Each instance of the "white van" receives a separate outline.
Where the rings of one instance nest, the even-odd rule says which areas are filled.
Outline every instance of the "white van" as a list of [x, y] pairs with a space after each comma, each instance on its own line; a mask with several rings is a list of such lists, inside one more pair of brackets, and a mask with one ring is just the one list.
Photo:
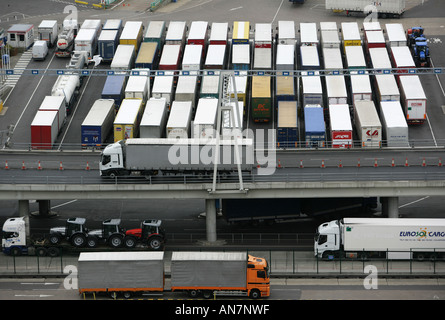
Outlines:
[[48, 49], [47, 42], [43, 40], [37, 40], [39, 41], [35, 41], [33, 46], [32, 53], [32, 58], [35, 60], [44, 60], [46, 57], [48, 53]]

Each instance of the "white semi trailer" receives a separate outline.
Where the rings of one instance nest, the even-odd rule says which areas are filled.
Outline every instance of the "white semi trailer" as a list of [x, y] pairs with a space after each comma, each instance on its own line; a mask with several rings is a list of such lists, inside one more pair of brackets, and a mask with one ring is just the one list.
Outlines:
[[355, 259], [353, 258], [365, 259], [376, 257], [385, 257], [389, 259], [412, 259], [423, 260], [427, 258], [436, 259], [445, 256], [445, 219], [379, 218], [346, 218], [321, 224], [317, 230], [314, 247], [314, 255], [319, 258], [330, 259], [341, 257]]

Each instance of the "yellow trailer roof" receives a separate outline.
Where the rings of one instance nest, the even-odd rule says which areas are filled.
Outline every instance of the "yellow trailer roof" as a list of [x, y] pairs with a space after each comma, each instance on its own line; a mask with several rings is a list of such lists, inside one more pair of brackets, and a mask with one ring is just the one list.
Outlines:
[[271, 90], [270, 85], [271, 77], [269, 76], [253, 76], [252, 89], [252, 97], [270, 97], [271, 95]]
[[235, 21], [234, 23], [232, 39], [249, 39], [250, 27], [250, 22], [246, 21]]

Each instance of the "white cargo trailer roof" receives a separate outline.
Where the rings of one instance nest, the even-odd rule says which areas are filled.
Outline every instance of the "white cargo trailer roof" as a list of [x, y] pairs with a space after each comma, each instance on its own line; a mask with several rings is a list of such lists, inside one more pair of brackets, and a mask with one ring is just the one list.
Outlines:
[[320, 76], [305, 76], [306, 73], [302, 72], [302, 76], [303, 88], [304, 93], [317, 94], [322, 94], [323, 92], [322, 87], [321, 80]]
[[221, 66], [224, 64], [226, 48], [226, 45], [216, 44], [218, 45], [209, 45], [205, 62], [205, 65], [210, 65], [214, 66], [215, 65], [219, 66], [220, 64]]
[[181, 45], [177, 44], [173, 44], [175, 45], [164, 45], [159, 65], [176, 65], [178, 61], [178, 58], [180, 53]]
[[93, 29], [98, 30], [101, 24], [101, 20], [97, 19], [85, 19], [81, 26], [81, 29]]
[[115, 40], [119, 31], [117, 30], [102, 30], [102, 31], [99, 36], [98, 40], [100, 41]]
[[31, 126], [51, 126], [54, 122], [58, 115], [58, 111], [37, 111], [33, 120], [31, 124]]
[[371, 48], [370, 47], [369, 52], [371, 59], [372, 65], [374, 69], [380, 69], [378, 68], [385, 69], [391, 69], [392, 67], [386, 47], [384, 48]]
[[356, 101], [354, 105], [354, 108], [357, 115], [360, 120], [361, 127], [362, 126], [367, 127], [371, 126], [376, 129], [377, 127], [381, 128], [381, 123], [375, 107], [375, 105], [373, 101], [366, 101], [362, 100], [360, 101]]
[[358, 23], [356, 22], [342, 22], [341, 25], [342, 32], [343, 38], [344, 41], [353, 40], [361, 40], [360, 32], [359, 30]]
[[107, 19], [104, 24], [102, 29], [105, 30], [116, 30], [122, 26], [122, 20], [120, 19]]
[[391, 74], [378, 74], [376, 75], [375, 75], [378, 86], [379, 91], [381, 96], [396, 95], [400, 95], [400, 94], [395, 78], [395, 76]]
[[165, 29], [165, 21], [150, 21], [145, 34], [144, 37], [149, 38], [160, 38], [162, 35]]
[[185, 128], [189, 126], [190, 115], [192, 107], [192, 101], [173, 101], [168, 120], [167, 125], [168, 128]]
[[366, 63], [363, 51], [362, 46], [346, 46], [345, 49], [346, 59], [348, 67], [349, 68], [354, 68], [361, 67], [366, 68]]
[[329, 30], [338, 31], [337, 23], [335, 22], [320, 22], [320, 29], [321, 31], [325, 30]]
[[294, 66], [295, 58], [295, 45], [287, 44], [278, 44], [277, 47], [277, 54], [276, 61], [277, 69], [279, 65], [291, 66]]
[[279, 44], [281, 43], [280, 40], [289, 39], [294, 40], [296, 39], [295, 22], [293, 21], [284, 21], [280, 20], [279, 22], [278, 20], [278, 36]]
[[326, 79], [327, 96], [330, 97], [347, 97], [347, 92], [346, 88], [345, 79], [343, 75], [330, 75], [325, 77]]
[[399, 101], [381, 101], [380, 103], [381, 109], [381, 113], [383, 113], [385, 118], [386, 123], [388, 127], [408, 127], [401, 105]]
[[328, 44], [335, 44], [339, 46], [340, 42], [340, 39], [339, 34], [337, 30], [323, 30], [321, 31], [321, 35], [322, 45], [324, 46]]
[[133, 124], [140, 110], [142, 104], [142, 100], [140, 99], [124, 99], [121, 104], [119, 108], [119, 111], [114, 121], [114, 124]]
[[381, 27], [380, 22], [376, 21], [371, 21], [373, 22], [363, 22], [363, 29], [366, 31], [376, 31], [381, 30]]
[[406, 36], [405, 31], [402, 24], [398, 23], [390, 23], [385, 25], [388, 38], [389, 42], [402, 42], [407, 40]]
[[386, 43], [383, 33], [381, 30], [374, 30], [370, 31], [366, 31], [366, 36], [368, 44], [369, 43]]
[[153, 81], [152, 93], [171, 93], [173, 85], [174, 76], [167, 75], [169, 76], [156, 76], [154, 82]]
[[399, 46], [397, 47], [391, 47], [392, 54], [395, 62], [396, 63], [395, 68], [404, 67], [415, 67], [415, 64], [412, 56], [408, 46]]
[[324, 48], [323, 51], [324, 69], [334, 69], [336, 70], [343, 69], [343, 63], [340, 48]]
[[182, 40], [184, 35], [186, 25], [186, 21], [171, 21], [169, 24], [167, 34], [165, 39], [169, 41]]
[[75, 39], [76, 44], [77, 43], [81, 41], [91, 41], [96, 35], [96, 30], [94, 29], [80, 29]]
[[61, 106], [65, 107], [65, 102], [64, 104], [65, 97], [61, 96], [45, 96], [45, 97], [40, 106], [39, 109], [51, 110], [56, 110], [58, 111]]
[[417, 227], [426, 226], [445, 226], [445, 219], [430, 219], [408, 218], [374, 218], [344, 218], [342, 222], [346, 225], [363, 225], [386, 226], [419, 226]]
[[139, 34], [139, 32], [142, 26], [142, 22], [140, 21], [127, 21], [125, 24], [125, 25], [120, 36], [120, 39], [135, 39]]
[[218, 99], [214, 98], [202, 98], [200, 99], [199, 99], [197, 108], [194, 120], [194, 124], [215, 124], [217, 116]]
[[184, 69], [184, 66], [195, 65], [200, 65], [200, 62], [202, 57], [202, 53], [203, 47], [199, 45], [186, 45], [185, 47], [182, 64]]
[[337, 104], [335, 105], [330, 105], [329, 108], [330, 124], [331, 128], [333, 131], [352, 130], [352, 125], [350, 116], [349, 105], [345, 104]]
[[427, 99], [421, 83], [420, 78], [418, 75], [405, 75], [399, 77], [400, 83], [403, 88], [406, 99]]
[[149, 77], [145, 76], [130, 76], [128, 79], [127, 84], [125, 88], [125, 92], [144, 92], [150, 88], [148, 87], [146, 86], [150, 84], [146, 82], [150, 81], [149, 80]]
[[308, 43], [318, 43], [318, 33], [316, 23], [300, 23], [300, 42], [301, 44]]
[[300, 47], [301, 57], [301, 62], [302, 66], [320, 66], [320, 65], [317, 46], [302, 46]]
[[208, 28], [208, 22], [206, 21], [192, 21], [190, 26], [190, 30], [188, 36], [188, 40], [197, 39], [205, 39]]
[[272, 25], [269, 23], [256, 23], [255, 26], [255, 42], [259, 41], [260, 42], [271, 42], [272, 40]]
[[82, 124], [82, 126], [84, 126], [101, 125], [107, 117], [111, 108], [115, 108], [114, 107], [115, 102], [114, 99], [99, 99], [94, 102], [94, 103], [84, 120]]
[[161, 122], [165, 112], [166, 106], [166, 99], [164, 98], [152, 98], [147, 101], [147, 104], [145, 108], [143, 116], [141, 120], [140, 126], [159, 126]]
[[176, 90], [176, 94], [185, 93], [195, 93], [197, 84], [197, 76], [179, 76], [178, 78]]
[[272, 66], [272, 49], [270, 48], [254, 48], [254, 69], [270, 69]]
[[372, 93], [372, 90], [369, 75], [365, 74], [351, 74], [350, 78], [351, 80], [351, 84], [352, 92], [355, 93]]
[[228, 23], [226, 22], [221, 23], [213, 22], [211, 26], [211, 31], [209, 39], [209, 41], [227, 41], [228, 35]]
[[231, 47], [233, 48], [232, 57], [232, 63], [237, 64], [248, 64], [250, 61], [250, 45], [248, 44], [235, 44]]
[[126, 68], [130, 67], [128, 65], [134, 53], [135, 49], [134, 45], [118, 45], [112, 61], [110, 65], [111, 69], [116, 68]]
[[53, 28], [55, 24], [56, 26], [57, 24], [57, 20], [42, 20], [38, 27], [39, 28]]
[[152, 260], [163, 260], [164, 256], [164, 252], [156, 252], [143, 251], [139, 252], [82, 252], [79, 256], [78, 261], [131, 261]]

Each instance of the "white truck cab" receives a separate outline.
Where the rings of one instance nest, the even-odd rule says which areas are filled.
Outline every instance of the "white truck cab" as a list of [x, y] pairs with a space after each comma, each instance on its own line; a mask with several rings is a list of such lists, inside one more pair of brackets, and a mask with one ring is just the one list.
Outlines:
[[5, 254], [9, 254], [12, 249], [15, 248], [21, 250], [26, 247], [27, 243], [26, 242], [26, 228], [25, 217], [20, 217], [16, 218], [11, 218], [7, 219], [3, 225], [2, 232], [2, 250]]
[[336, 220], [321, 224], [318, 228], [315, 237], [314, 250], [315, 256], [318, 256], [320, 258], [327, 258], [327, 257], [340, 249], [341, 240], [341, 236], [340, 231], [342, 227], [341, 222], [342, 221]]
[[120, 141], [106, 146], [102, 153], [101, 158], [99, 165], [100, 173], [101, 176], [109, 176], [114, 177], [120, 169], [124, 169], [123, 162], [123, 150], [122, 143], [125, 141]]

